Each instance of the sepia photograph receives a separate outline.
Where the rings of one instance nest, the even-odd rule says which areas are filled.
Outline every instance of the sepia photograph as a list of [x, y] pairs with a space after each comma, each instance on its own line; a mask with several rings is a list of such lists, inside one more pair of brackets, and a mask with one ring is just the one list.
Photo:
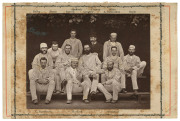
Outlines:
[[113, 3], [109, 2], [97, 3], [96, 2], [86, 3], [81, 2], [77, 3], [65, 3], [61, 2], [51, 3], [25, 3], [4, 3], [3, 6], [3, 114], [4, 118], [21, 119], [59, 119], [70, 118], [85, 119], [93, 118], [102, 119], [117, 118], [121, 119], [125, 118], [136, 119], [142, 118], [146, 119], [159, 118], [177, 118], [178, 114], [178, 82], [177, 67], [178, 63], [177, 54], [177, 3], [165, 3], [161, 2], [147, 3]]
[[32, 109], [94, 109], [150, 109], [150, 14], [27, 14], [26, 48], [26, 62], [27, 104], [27, 108]]

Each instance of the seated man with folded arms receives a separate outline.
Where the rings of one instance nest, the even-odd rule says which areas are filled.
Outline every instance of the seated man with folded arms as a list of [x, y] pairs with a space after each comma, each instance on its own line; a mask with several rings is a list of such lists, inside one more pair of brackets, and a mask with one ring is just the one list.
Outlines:
[[[111, 48], [111, 52], [112, 54], [111, 55], [107, 57], [103, 63], [102, 69], [103, 68], [105, 70], [107, 70], [107, 62], [112, 61], [114, 64], [113, 63], [114, 67], [114, 68], [118, 69], [121, 73], [119, 74], [123, 74], [124, 72], [123, 62], [121, 57], [117, 56], [117, 47], [116, 46], [112, 46]], [[123, 88], [121, 92], [126, 93], [127, 91], [125, 89], [125, 79], [123, 78], [120, 79], [121, 81], [120, 80], [122, 87]], [[105, 79], [104, 78], [104, 74], [102, 74], [101, 76], [101, 80], [103, 83]]]
[[[97, 88], [97, 86], [99, 82], [99, 76], [98, 72], [101, 68], [101, 62], [98, 57], [98, 54], [96, 53], [91, 53], [91, 49], [89, 45], [87, 44], [85, 45], [84, 46], [84, 55], [82, 56], [81, 57], [79, 61], [79, 68], [81, 69], [83, 76], [83, 80], [88, 82], [93, 84], [91, 84], [91, 88], [90, 92], [92, 96], [93, 95], [96, 94]], [[92, 79], [92, 83], [91, 81]]]
[[77, 69], [78, 65], [78, 59], [76, 58], [72, 58], [71, 61], [71, 66], [67, 68], [65, 72], [66, 76], [67, 83], [66, 87], [67, 97], [67, 104], [73, 103], [72, 102], [72, 93], [78, 93], [83, 92], [83, 101], [86, 103], [90, 102], [88, 101], [88, 97], [89, 91], [91, 87], [91, 83], [90, 83], [87, 81], [85, 81], [81, 82], [82, 78], [82, 74], [78, 68]]
[[[58, 56], [56, 60], [55, 67], [57, 71], [59, 79], [56, 84], [56, 93], [64, 92], [65, 91], [65, 87], [63, 87], [62, 83], [65, 79], [65, 71], [69, 66], [70, 68], [71, 63], [71, 59], [75, 57], [71, 55], [71, 49], [72, 49], [71, 45], [67, 44], [66, 44], [64, 48], [64, 50], [62, 54]], [[62, 84], [62, 89], [61, 87]]]
[[30, 82], [30, 90], [32, 98], [33, 103], [36, 104], [38, 103], [37, 95], [36, 92], [42, 92], [47, 93], [46, 97], [45, 104], [49, 104], [50, 103], [52, 94], [55, 87], [54, 77], [54, 73], [51, 69], [47, 67], [47, 59], [45, 57], [41, 57], [40, 61], [40, 65], [41, 65], [39, 69], [34, 69], [32, 70], [32, 74], [30, 78], [29, 76]]
[[[107, 71], [106, 69], [104, 73], [105, 81], [103, 82], [98, 84], [98, 89], [104, 94], [106, 99], [106, 103], [116, 103], [118, 100], [118, 93], [122, 90], [120, 82], [120, 79], [121, 75], [119, 69], [115, 68], [114, 67], [114, 62], [112, 61], [108, 61], [107, 64]], [[109, 93], [112, 92], [113, 94], [113, 96]]]
[[124, 66], [125, 74], [123, 75], [122, 76], [124, 77], [121, 77], [125, 79], [125, 75], [126, 73], [126, 75], [131, 77], [132, 81], [132, 84], [135, 95], [136, 94], [138, 89], [137, 78], [137, 77], [141, 76], [143, 72], [146, 65], [146, 62], [145, 61], [141, 61], [139, 57], [135, 55], [134, 54], [135, 50], [135, 46], [134, 45], [130, 45], [128, 50], [129, 52], [129, 54], [124, 57]]

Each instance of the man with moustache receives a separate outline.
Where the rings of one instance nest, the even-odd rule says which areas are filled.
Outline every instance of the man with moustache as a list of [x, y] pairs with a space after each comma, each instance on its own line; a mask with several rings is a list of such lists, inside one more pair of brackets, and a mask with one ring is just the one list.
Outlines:
[[[121, 91], [122, 87], [121, 89], [120, 79], [121, 75], [119, 69], [115, 68], [114, 67], [114, 62], [110, 61], [108, 61], [107, 64], [107, 71], [106, 69], [104, 73], [105, 77], [105, 81], [98, 84], [98, 89], [104, 94], [106, 99], [106, 103], [117, 103], [118, 99], [118, 93]], [[112, 92], [113, 94], [113, 96], [109, 93]]]
[[64, 48], [64, 52], [60, 55], [58, 56], [55, 64], [55, 68], [57, 71], [59, 77], [59, 81], [57, 81], [56, 88], [56, 93], [64, 92], [65, 90], [65, 88], [62, 84], [62, 83], [65, 79], [65, 70], [69, 67], [71, 66], [71, 59], [75, 57], [72, 55], [71, 56], [71, 52], [72, 46], [68, 44], [66, 44]]
[[64, 52], [64, 48], [66, 44], [67, 44], [71, 45], [72, 49], [71, 47], [71, 54], [75, 57], [79, 58], [82, 54], [83, 49], [82, 44], [80, 40], [76, 38], [76, 30], [72, 29], [70, 33], [70, 38], [65, 40], [61, 48], [62, 48]]
[[104, 43], [103, 52], [103, 60], [104, 60], [113, 53], [111, 53], [111, 48], [112, 46], [116, 46], [117, 48], [117, 56], [119, 56], [123, 62], [124, 54], [124, 52], [122, 46], [120, 42], [117, 42], [116, 38], [117, 40], [117, 33], [111, 33], [110, 36], [110, 40], [109, 40]]
[[73, 103], [72, 102], [72, 93], [78, 93], [83, 92], [83, 100], [85, 103], [89, 103], [88, 98], [89, 91], [91, 87], [91, 83], [90, 83], [87, 81], [85, 81], [81, 82], [82, 78], [82, 74], [80, 70], [76, 67], [78, 67], [78, 59], [76, 58], [72, 58], [71, 61], [71, 66], [67, 68], [65, 72], [66, 76], [67, 86], [66, 84], [67, 100], [67, 104]]
[[145, 61], [141, 61], [139, 57], [135, 55], [134, 56], [135, 51], [135, 47], [134, 45], [130, 45], [128, 50], [129, 54], [127, 54], [124, 58], [124, 65], [125, 74], [123, 75], [124, 77], [123, 77], [125, 80], [125, 75], [126, 73], [126, 75], [131, 77], [133, 89], [135, 94], [139, 91], [136, 90], [138, 90], [137, 77], [141, 76], [143, 72], [145, 67], [146, 67], [146, 63]]
[[91, 33], [90, 36], [90, 41], [91, 45], [90, 43], [91, 52], [93, 53], [97, 53], [99, 58], [102, 63], [103, 59], [103, 45], [97, 41], [97, 37], [95, 33]]
[[40, 60], [40, 68], [34, 69], [32, 70], [32, 74], [30, 78], [30, 90], [32, 98], [32, 100], [34, 104], [38, 104], [37, 94], [36, 93], [38, 92], [42, 92], [47, 93], [45, 101], [45, 104], [49, 104], [51, 100], [52, 94], [55, 87], [54, 77], [54, 73], [51, 69], [47, 67], [47, 58], [45, 57], [41, 57]]
[[[91, 83], [91, 88], [90, 92], [92, 96], [93, 95], [96, 94], [97, 88], [97, 86], [99, 82], [99, 74], [98, 74], [101, 68], [101, 61], [99, 59], [97, 54], [95, 53], [91, 53], [91, 49], [89, 45], [87, 44], [85, 44], [84, 47], [84, 55], [80, 58], [79, 63], [79, 68], [81, 69], [83, 76], [83, 80], [88, 82]], [[92, 83], [91, 81], [92, 79]]]

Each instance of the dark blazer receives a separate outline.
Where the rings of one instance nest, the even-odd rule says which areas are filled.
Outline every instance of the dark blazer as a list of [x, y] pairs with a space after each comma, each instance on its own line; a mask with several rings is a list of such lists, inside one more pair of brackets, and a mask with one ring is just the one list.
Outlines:
[[91, 51], [93, 54], [94, 52], [98, 53], [98, 56], [101, 62], [103, 62], [103, 45], [102, 44], [97, 42], [97, 43], [93, 45], [90, 43]]

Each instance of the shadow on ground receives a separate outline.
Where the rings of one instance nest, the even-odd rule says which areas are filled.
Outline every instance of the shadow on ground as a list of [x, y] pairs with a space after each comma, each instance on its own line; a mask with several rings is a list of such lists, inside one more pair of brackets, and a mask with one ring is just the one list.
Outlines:
[[92, 101], [88, 104], [83, 103], [82, 98], [82, 96], [73, 96], [73, 100], [72, 104], [66, 104], [66, 96], [64, 95], [54, 95], [52, 98], [51, 103], [49, 104], [44, 104], [45, 96], [43, 96], [41, 97], [41, 101], [36, 105], [33, 104], [30, 96], [27, 97], [27, 108], [30, 109], [150, 109], [150, 95], [143, 95], [142, 98], [141, 103], [137, 101], [137, 99], [130, 96], [127, 96], [125, 95], [121, 97], [119, 97], [118, 103], [114, 104], [109, 103], [105, 103], [105, 99], [103, 95], [101, 96], [95, 96]]

